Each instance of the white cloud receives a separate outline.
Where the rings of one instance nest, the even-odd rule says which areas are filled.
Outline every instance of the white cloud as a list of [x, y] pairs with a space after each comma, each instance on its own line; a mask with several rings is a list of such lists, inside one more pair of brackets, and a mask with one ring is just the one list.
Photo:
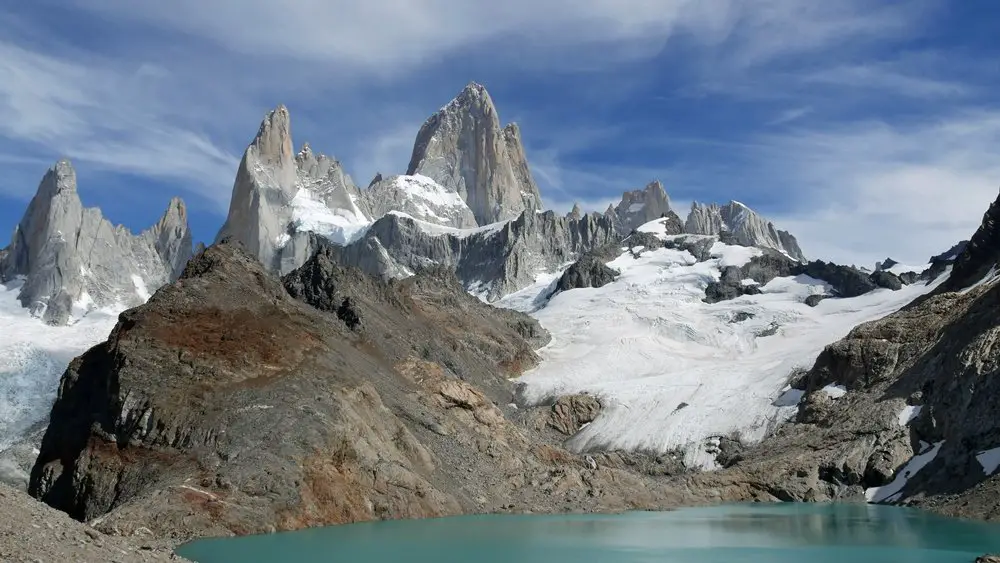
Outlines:
[[814, 112], [812, 106], [805, 106], [803, 107], [799, 107], [791, 108], [782, 112], [775, 118], [768, 122], [767, 125], [776, 125], [785, 124], [802, 118]]
[[858, 90], [882, 90], [892, 94], [916, 98], [957, 98], [967, 96], [972, 91], [968, 85], [951, 81], [907, 74], [897, 69], [893, 65], [873, 63], [860, 65], [837, 66], [807, 74], [801, 79], [808, 83]]
[[179, 188], [205, 197], [221, 206], [227, 204], [237, 157], [218, 146], [198, 129], [198, 118], [185, 120], [163, 96], [170, 93], [162, 87], [177, 84], [163, 81], [165, 71], [149, 65], [122, 68], [106, 61], [61, 59], [0, 41], [0, 111], [5, 117], [0, 123], [0, 135], [15, 144], [36, 146], [54, 158], [64, 156], [116, 171], [180, 180]]
[[[359, 70], [376, 74], [389, 74], [432, 64], [461, 49], [488, 49], [492, 54], [519, 53], [528, 44], [536, 58], [557, 50], [575, 54], [582, 45], [598, 46], [594, 53], [606, 56], [615, 51], [624, 56], [646, 56], [657, 53], [670, 38], [681, 37], [704, 47], [723, 49], [747, 67], [792, 53], [812, 52], [848, 41], [887, 38], [905, 28], [919, 10], [890, 7], [873, 8], [861, 0], [804, 3], [796, 0], [761, 0], [751, 3], [738, 0], [595, 0], [508, 0], [504, 2], [471, 2], [464, 0], [293, 0], [282, 2], [259, 0], [178, 0], [168, 3], [134, 2], [130, 0], [76, 0], [79, 6], [112, 18], [126, 18], [199, 36], [239, 53], [268, 57], [285, 57], [338, 64], [338, 71]], [[531, 63], [532, 58], [516, 57], [519, 64]]]
[[792, 209], [773, 219], [798, 236], [807, 254], [845, 262], [869, 263], [888, 255], [903, 262], [918, 262], [973, 234], [990, 202], [996, 199], [1000, 182], [1000, 159], [996, 158], [995, 146], [1000, 146], [1000, 110], [959, 112], [941, 118], [894, 125], [873, 121], [833, 126], [824, 131], [804, 131], [763, 139], [759, 151], [760, 180], [766, 179], [794, 203]]

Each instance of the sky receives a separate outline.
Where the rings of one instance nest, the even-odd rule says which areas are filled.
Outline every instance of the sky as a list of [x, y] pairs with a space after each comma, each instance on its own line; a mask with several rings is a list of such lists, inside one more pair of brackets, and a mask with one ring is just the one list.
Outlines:
[[972, 234], [1000, 188], [1000, 66], [1000, 4], [992, 0], [837, 0], [506, 0], [500, 3], [459, 0], [179, 0], [153, 3], [130, 0], [33, 0], [0, 6], [0, 244], [5, 244], [47, 168], [63, 156], [73, 160], [84, 204], [100, 206], [107, 218], [137, 231], [154, 224], [175, 194], [185, 198], [196, 239], [211, 242], [224, 219], [238, 161], [266, 112], [281, 102], [290, 108], [294, 141], [338, 158], [360, 186], [377, 173], [404, 173], [419, 125], [473, 80], [488, 87], [503, 121], [519, 123], [531, 169], [547, 206], [564, 212], [579, 201], [585, 210], [602, 210], [625, 191], [661, 179], [683, 219], [691, 202], [744, 202], [796, 236], [808, 257], [869, 265], [887, 256], [916, 265]]

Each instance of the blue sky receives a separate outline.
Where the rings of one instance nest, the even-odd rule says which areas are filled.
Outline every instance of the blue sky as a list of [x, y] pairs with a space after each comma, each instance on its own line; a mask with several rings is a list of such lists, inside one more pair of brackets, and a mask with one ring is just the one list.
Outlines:
[[796, 0], [508, 0], [488, 3], [459, 0], [177, 0], [157, 3], [128, 0], [33, 0], [0, 7], [0, 241], [11, 232], [47, 167], [63, 155], [74, 160], [84, 203], [100, 206], [111, 220], [137, 230], [153, 224], [174, 194], [186, 199], [197, 238], [210, 241], [224, 218], [236, 165], [266, 111], [281, 102], [290, 107], [295, 142], [338, 157], [361, 186], [378, 171], [403, 173], [419, 125], [472, 79], [488, 86], [503, 120], [519, 122], [533, 172], [548, 206], [567, 211], [576, 200], [592, 211], [655, 178], [663, 181], [683, 216], [690, 201], [743, 201], [798, 236], [807, 256], [867, 264], [886, 256], [917, 262], [971, 235], [1000, 186], [1000, 48], [1000, 4], [989, 0], [824, 1]]

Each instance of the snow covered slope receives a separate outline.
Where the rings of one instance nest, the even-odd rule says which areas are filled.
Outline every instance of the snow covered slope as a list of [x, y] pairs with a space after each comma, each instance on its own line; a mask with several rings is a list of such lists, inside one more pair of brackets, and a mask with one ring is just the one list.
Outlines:
[[[569, 446], [579, 450], [594, 448], [649, 449], [659, 451], [683, 449], [686, 464], [712, 469], [719, 437], [736, 434], [744, 442], [759, 441], [774, 424], [794, 415], [796, 401], [787, 395], [789, 376], [798, 368], [809, 368], [825, 346], [843, 337], [857, 324], [889, 314], [932, 288], [921, 283], [896, 291], [881, 289], [853, 299], [826, 299], [813, 308], [802, 303], [807, 295], [826, 292], [825, 283], [807, 276], [775, 279], [761, 288], [764, 293], [713, 304], [703, 303], [707, 283], [720, 278], [720, 267], [744, 264], [761, 250], [714, 243], [711, 260], [699, 262], [689, 252], [665, 248], [642, 251], [637, 259], [627, 251], [608, 265], [622, 273], [617, 280], [600, 288], [576, 289], [556, 294], [544, 307], [532, 313], [553, 336], [551, 344], [541, 350], [542, 364], [520, 378], [525, 399], [534, 404], [556, 396], [586, 392], [601, 397], [604, 408], [600, 416], [571, 439]], [[537, 284], [502, 300], [502, 305], [529, 311], [549, 287], [551, 279], [539, 279]], [[642, 231], [656, 231], [656, 223], [641, 226]]]
[[92, 311], [74, 324], [67, 326], [51, 326], [42, 322], [21, 306], [17, 299], [18, 284], [0, 285], [0, 451], [4, 450], [20, 437], [23, 432], [47, 417], [58, 388], [59, 379], [71, 360], [98, 342], [105, 340], [117, 321], [118, 310], [102, 310]]

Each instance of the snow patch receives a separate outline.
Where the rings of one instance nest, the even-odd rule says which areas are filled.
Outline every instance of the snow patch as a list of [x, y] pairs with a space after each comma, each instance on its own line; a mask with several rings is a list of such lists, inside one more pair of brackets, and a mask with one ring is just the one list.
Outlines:
[[140, 299], [144, 302], [148, 301], [151, 295], [147, 288], [145, 281], [138, 275], [134, 274], [131, 276], [131, 280], [135, 289], [136, 293]]
[[445, 222], [450, 220], [449, 214], [468, 208], [467, 204], [458, 193], [449, 190], [430, 178], [422, 175], [402, 176], [393, 177], [393, 185], [407, 196], [408, 201], [412, 204], [421, 215], [429, 219], [434, 219]]
[[838, 399], [846, 395], [848, 391], [845, 386], [834, 384], [830, 384], [823, 387], [821, 391], [826, 393], [830, 398], [834, 399]]
[[991, 476], [1000, 466], [1000, 447], [999, 447], [977, 453], [976, 457], [983, 469], [985, 476]]
[[940, 441], [934, 444], [932, 448], [927, 451], [914, 456], [906, 465], [897, 472], [893, 481], [888, 485], [866, 489], [865, 494], [867, 501], [871, 503], [878, 503], [887, 501], [892, 502], [900, 499], [902, 490], [910, 478], [935, 459], [944, 441]]
[[750, 262], [752, 258], [763, 255], [763, 251], [759, 248], [751, 247], [727, 245], [717, 241], [710, 250], [712, 256], [719, 259], [718, 267], [723, 268], [731, 266], [741, 267]]
[[389, 211], [385, 215], [392, 215], [408, 219], [412, 221], [426, 234], [433, 236], [440, 236], [447, 235], [454, 236], [458, 238], [464, 238], [480, 234], [492, 234], [501, 230], [506, 226], [509, 221], [503, 221], [486, 225], [481, 227], [462, 229], [438, 224], [422, 220], [400, 211]]
[[911, 422], [918, 417], [922, 409], [921, 405], [914, 406], [906, 405], [900, 412], [898, 416], [898, 422], [901, 427], [905, 427]]
[[[292, 215], [292, 225], [296, 231], [312, 232], [329, 239], [333, 242], [340, 245], [346, 245], [363, 236], [370, 224], [366, 219], [347, 209], [331, 209], [308, 188], [301, 187], [291, 201]], [[280, 247], [288, 243], [289, 238], [279, 236], [278, 241]]]

